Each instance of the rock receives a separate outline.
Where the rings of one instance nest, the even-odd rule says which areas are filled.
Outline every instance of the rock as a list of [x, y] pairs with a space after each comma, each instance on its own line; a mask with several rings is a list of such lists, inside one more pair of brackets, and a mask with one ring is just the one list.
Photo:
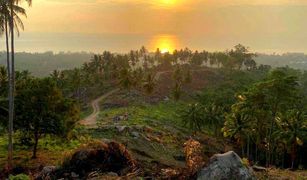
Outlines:
[[118, 177], [117, 176], [119, 175], [117, 173], [113, 172], [109, 172], [105, 175], [110, 176]]
[[71, 172], [71, 177], [74, 178], [78, 178], [80, 176], [74, 172]]
[[124, 132], [127, 128], [127, 126], [117, 126], [115, 127], [119, 133]]
[[130, 133], [132, 134], [131, 135], [135, 138], [139, 138], [140, 136], [140, 134], [138, 132], [134, 131]]
[[167, 96], [165, 96], [164, 101], [170, 101], [169, 97]]
[[115, 116], [113, 119], [114, 122], [125, 121], [127, 121], [129, 117], [128, 118], [128, 113], [124, 113], [126, 114], [119, 116]]
[[121, 120], [120, 116], [115, 116], [113, 119], [114, 122], [119, 122]]
[[39, 174], [35, 179], [40, 180], [40, 179], [44, 180], [46, 179], [50, 179], [50, 175], [55, 171], [56, 171], [57, 168], [54, 166], [47, 166], [43, 167], [43, 168]]
[[241, 159], [235, 152], [231, 151], [228, 152], [224, 154], [217, 154], [212, 157], [211, 156], [210, 162], [208, 166], [200, 170], [197, 175], [197, 180], [222, 180], [226, 179], [247, 180], [252, 180], [256, 179], [251, 169], [247, 167], [242, 164]]
[[264, 167], [254, 165], [253, 167], [252, 165], [252, 169], [255, 171], [259, 171], [257, 172], [262, 171], [266, 171], [268, 170]]

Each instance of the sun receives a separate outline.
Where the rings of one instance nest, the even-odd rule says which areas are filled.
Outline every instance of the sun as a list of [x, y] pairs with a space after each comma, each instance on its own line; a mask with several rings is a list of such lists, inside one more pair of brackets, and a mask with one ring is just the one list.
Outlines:
[[178, 40], [176, 36], [168, 35], [159, 35], [154, 37], [153, 38], [151, 44], [152, 49], [155, 50], [158, 48], [160, 49], [161, 53], [171, 53], [175, 50], [179, 43], [178, 44]]

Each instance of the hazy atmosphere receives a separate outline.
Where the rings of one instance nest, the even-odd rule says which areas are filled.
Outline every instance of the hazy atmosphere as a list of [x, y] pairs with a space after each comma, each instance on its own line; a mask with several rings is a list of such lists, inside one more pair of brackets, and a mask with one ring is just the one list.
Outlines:
[[0, 0], [0, 105], [0, 180], [157, 180], [163, 179], [186, 180], [307, 180], [307, 0]]
[[188, 47], [192, 49], [223, 50], [233, 47], [236, 43], [241, 43], [253, 48], [256, 52], [306, 52], [307, 46], [306, 42], [307, 38], [306, 26], [307, 4], [306, 0], [192, 0], [154, 0], [148, 1], [140, 0], [36, 0], [28, 14], [28, 18], [24, 20], [25, 32], [21, 34], [20, 38], [16, 39], [17, 51], [37, 52], [50, 51], [84, 51], [99, 52], [106, 49], [119, 52], [124, 52], [144, 45], [151, 50], [158, 48], [169, 49]]

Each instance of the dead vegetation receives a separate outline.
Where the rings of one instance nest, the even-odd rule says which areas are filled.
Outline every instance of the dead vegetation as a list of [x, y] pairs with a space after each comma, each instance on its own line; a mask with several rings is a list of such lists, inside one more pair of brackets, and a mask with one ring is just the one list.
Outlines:
[[138, 170], [136, 161], [132, 157], [130, 153], [125, 146], [119, 143], [113, 142], [107, 143], [95, 141], [86, 145], [75, 151], [69, 156], [65, 158], [60, 168], [47, 172], [49, 174], [42, 172], [38, 175], [36, 179], [51, 179], [58, 178], [56, 179], [65, 178], [72, 179], [74, 178], [89, 179], [101, 176], [109, 176], [111, 175], [117, 177], [134, 176], [138, 174]]

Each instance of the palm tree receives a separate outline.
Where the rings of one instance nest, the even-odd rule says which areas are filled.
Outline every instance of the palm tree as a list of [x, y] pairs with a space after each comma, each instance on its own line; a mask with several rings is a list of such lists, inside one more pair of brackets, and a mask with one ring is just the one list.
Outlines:
[[172, 90], [172, 94], [175, 101], [178, 101], [182, 95], [183, 91], [182, 90], [182, 83], [180, 81], [176, 81], [174, 86]]
[[204, 124], [203, 109], [204, 109], [202, 105], [195, 103], [197, 104], [189, 104], [188, 107], [183, 110], [181, 115], [181, 119], [182, 119], [185, 126], [187, 126], [192, 130], [195, 135], [197, 131], [201, 131]]
[[304, 138], [307, 136], [307, 116], [303, 111], [296, 109], [295, 110], [291, 110], [283, 114], [286, 114], [278, 120], [280, 120], [277, 122], [278, 128], [275, 134], [279, 139], [284, 140], [288, 146], [290, 151], [291, 161], [291, 166], [292, 170], [294, 168], [294, 164], [296, 159], [298, 146], [302, 146]]
[[18, 14], [22, 14], [20, 15], [26, 16], [25, 10], [17, 5], [15, 5], [13, 6], [13, 10], [14, 18], [11, 18], [10, 5], [8, 0], [0, 0], [0, 32], [5, 32], [6, 43], [7, 57], [7, 67], [8, 77], [11, 77], [11, 72], [10, 67], [11, 67], [10, 63], [9, 48], [9, 29], [8, 25], [12, 19], [17, 33], [19, 36], [19, 28], [21, 28], [23, 30], [24, 27], [22, 22]]
[[120, 71], [119, 83], [122, 88], [128, 90], [130, 92], [131, 87], [133, 82], [132, 81], [131, 71], [129, 69], [125, 68]]
[[[23, 1], [21, 0], [4, 0], [4, 3], [5, 1], [8, 8], [9, 6], [9, 14], [7, 14], [5, 19], [6, 19], [7, 24], [9, 22], [10, 33], [11, 37], [11, 61], [9, 73], [10, 73], [9, 84], [9, 137], [8, 158], [8, 168], [11, 169], [12, 167], [13, 143], [12, 137], [13, 135], [13, 128], [14, 108], [14, 99], [15, 79], [15, 66], [14, 62], [15, 58], [14, 53], [14, 33], [15, 27], [18, 34], [19, 34], [18, 28], [20, 25], [23, 29], [23, 25], [21, 20], [18, 16], [18, 14], [26, 15], [25, 10], [17, 5]], [[25, 0], [30, 6], [33, 0]], [[8, 46], [8, 41], [7, 43], [7, 48]], [[7, 53], [9, 52], [8, 50]]]
[[244, 150], [245, 144], [247, 148], [246, 154], [248, 157], [249, 155], [250, 140], [250, 136], [251, 130], [250, 125], [252, 122], [250, 115], [243, 110], [242, 110], [240, 106], [242, 104], [236, 104], [232, 106], [232, 112], [226, 115], [224, 126], [222, 129], [223, 134], [225, 137], [229, 137], [233, 138], [241, 145], [242, 151], [242, 156], [244, 156], [245, 155]]
[[149, 72], [146, 76], [144, 80], [143, 89], [144, 87], [145, 92], [147, 95], [151, 95], [153, 93], [156, 83], [156, 74], [155, 74], [151, 72]]

